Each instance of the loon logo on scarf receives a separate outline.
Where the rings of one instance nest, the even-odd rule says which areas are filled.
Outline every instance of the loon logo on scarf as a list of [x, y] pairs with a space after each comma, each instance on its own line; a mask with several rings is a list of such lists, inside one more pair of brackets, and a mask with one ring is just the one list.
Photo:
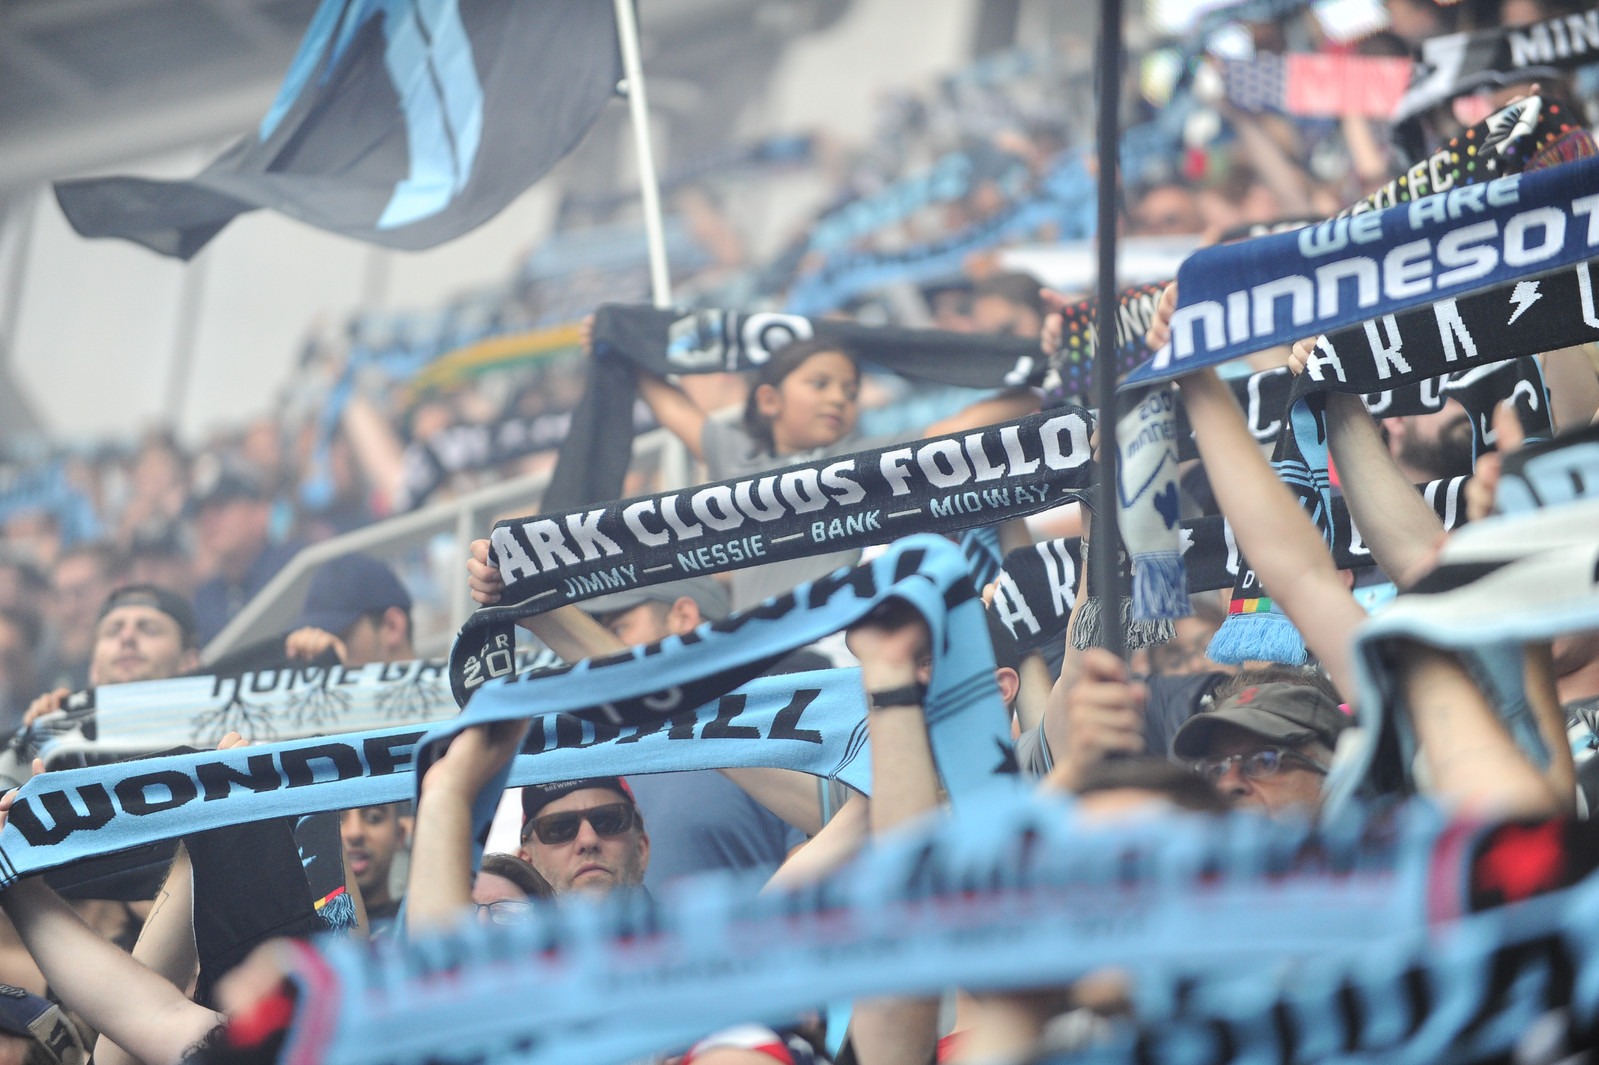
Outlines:
[[1599, 425], [1591, 425], [1560, 435], [1549, 441], [1534, 442], [1503, 457], [1503, 468], [1495, 497], [1495, 510], [1501, 514], [1517, 514], [1541, 508], [1599, 498]]
[[1132, 617], [1138, 620], [1170, 619], [1190, 615], [1179, 533], [1180, 503], [1177, 479], [1178, 447], [1175, 389], [1170, 386], [1152, 388], [1127, 399], [1127, 412], [1117, 421], [1117, 441], [1120, 454], [1117, 470], [1119, 522], [1123, 543], [1131, 559]]
[[[591, 723], [609, 734], [628, 727], [647, 735], [677, 729], [676, 717], [759, 675], [791, 650], [852, 626], [888, 600], [901, 600], [921, 614], [931, 633], [932, 675], [924, 705], [934, 755], [950, 795], [960, 798], [993, 783], [997, 774], [1014, 774], [1016, 765], [1008, 736], [1008, 719], [994, 679], [994, 661], [983, 612], [961, 550], [940, 536], [922, 535], [903, 538], [870, 563], [798, 586], [792, 593], [662, 641], [527, 678], [513, 675], [485, 684], [457, 718], [432, 730], [422, 743], [418, 776], [450, 737], [475, 724], [532, 718], [592, 707]], [[485, 830], [494, 814], [500, 789], [490, 784], [473, 807], [477, 826]]]
[[784, 313], [745, 314], [719, 310], [689, 312], [612, 304], [599, 307], [594, 322], [595, 357], [589, 361], [589, 377], [543, 501], [544, 510], [562, 510], [619, 497], [630, 458], [635, 424], [636, 366], [659, 375], [757, 369], [791, 340], [813, 338], [839, 342], [861, 360], [885, 367], [902, 376], [964, 387], [989, 388], [1042, 383], [1047, 371], [1036, 341], [941, 331], [867, 326]]
[[501, 604], [477, 610], [463, 627], [452, 653], [452, 686], [461, 705], [483, 681], [511, 674], [511, 621], [616, 590], [886, 542], [911, 532], [954, 531], [1047, 509], [1088, 488], [1090, 418], [1079, 408], [1066, 408], [995, 426], [793, 466], [760, 475], [560, 514], [548, 514], [499, 522], [491, 533], [492, 557], [506, 583]]
[[[1467, 896], [1473, 876], [1507, 848], [1480, 825], [1446, 823], [1423, 806], [1318, 834], [1247, 815], [1210, 819], [1181, 815], [1086, 827], [1058, 797], [994, 796], [931, 826], [920, 825], [881, 842], [835, 874], [806, 887], [754, 897], [712, 877], [656, 900], [615, 895], [588, 905], [545, 909], [526, 924], [490, 931], [474, 923], [422, 942], [361, 946], [331, 941], [301, 955], [293, 979], [303, 988], [282, 1060], [348, 1063], [496, 1060], [507, 1046], [528, 1063], [636, 1061], [744, 1016], [804, 1009], [819, 997], [922, 993], [953, 984], [973, 989], [1057, 986], [1104, 965], [1131, 970], [1173, 993], [1148, 995], [1150, 1011], [1185, 1011], [1194, 991], [1211, 986], [1223, 994], [1251, 976], [1254, 1038], [1271, 1043], [1338, 1030], [1340, 1018], [1265, 1009], [1280, 989], [1282, 964], [1297, 959], [1348, 958], [1362, 950], [1367, 963], [1352, 982], [1311, 980], [1301, 991], [1317, 1000], [1332, 993], [1346, 1013], [1399, 975], [1384, 970], [1398, 936], [1408, 958], [1419, 938], [1448, 943], [1452, 927], [1428, 928], [1430, 905]], [[1540, 915], [1574, 913], [1592, 921], [1596, 888], [1576, 880], [1591, 866], [1592, 828], [1555, 822], [1528, 827], [1557, 846], [1556, 871], [1503, 913], [1546, 931]], [[1431, 1017], [1427, 1026], [1388, 1023], [1415, 996], [1402, 996], [1382, 1010], [1375, 999], [1354, 1045], [1382, 1049], [1417, 1037], [1438, 1038], [1432, 1026], [1479, 1030], [1469, 1010]], [[469, 1027], [447, 1023], [465, 1010], [475, 1018]], [[1470, 989], [1449, 1001], [1477, 1000]]]
[[1576, 128], [1561, 118], [1558, 105], [1547, 106], [1541, 97], [1534, 96], [1508, 105], [1456, 136], [1399, 176], [1337, 214], [1335, 218], [1385, 209], [1429, 195], [1446, 192], [1460, 185], [1475, 184], [1526, 168], [1526, 161]]

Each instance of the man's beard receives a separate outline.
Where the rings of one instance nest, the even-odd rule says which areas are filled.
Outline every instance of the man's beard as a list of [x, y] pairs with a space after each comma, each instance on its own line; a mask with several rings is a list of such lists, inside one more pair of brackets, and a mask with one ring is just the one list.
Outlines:
[[1399, 448], [1398, 459], [1406, 465], [1423, 472], [1431, 479], [1441, 479], [1471, 473], [1474, 465], [1473, 436], [1469, 417], [1463, 414], [1459, 419], [1451, 422], [1434, 438], [1423, 439], [1413, 435], [1406, 435]]

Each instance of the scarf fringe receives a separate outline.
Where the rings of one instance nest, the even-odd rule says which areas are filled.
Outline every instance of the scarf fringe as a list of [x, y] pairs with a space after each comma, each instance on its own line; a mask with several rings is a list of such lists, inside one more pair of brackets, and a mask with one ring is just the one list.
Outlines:
[[[1140, 620], [1134, 617], [1132, 600], [1124, 597], [1121, 601], [1121, 621], [1127, 650], [1133, 651], [1169, 641], [1175, 636], [1174, 626], [1169, 619]], [[1079, 651], [1103, 644], [1103, 604], [1098, 596], [1089, 596], [1083, 602], [1072, 630], [1072, 646]]]
[[1139, 622], [1189, 617], [1193, 611], [1188, 595], [1186, 569], [1180, 552], [1160, 552], [1143, 555], [1134, 555], [1132, 559], [1132, 617]]
[[1229, 614], [1209, 644], [1207, 656], [1214, 661], [1225, 664], [1238, 664], [1253, 660], [1278, 662], [1294, 665], [1305, 664], [1308, 656], [1300, 633], [1287, 616], [1274, 609], [1258, 613]]
[[342, 889], [325, 899], [319, 901], [316, 907], [317, 916], [329, 932], [340, 934], [351, 932], [357, 927], [357, 920], [353, 897], [346, 891]]

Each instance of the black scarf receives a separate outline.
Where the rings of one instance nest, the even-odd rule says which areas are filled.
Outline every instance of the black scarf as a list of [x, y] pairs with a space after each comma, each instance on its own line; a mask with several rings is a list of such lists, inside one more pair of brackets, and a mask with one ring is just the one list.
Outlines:
[[499, 604], [477, 610], [464, 625], [451, 654], [452, 687], [461, 705], [483, 681], [513, 673], [511, 624], [516, 620], [614, 591], [877, 544], [916, 532], [952, 532], [1046, 509], [1088, 489], [1090, 417], [1081, 408], [1064, 408], [997, 426], [821, 460], [752, 476], [588, 508], [511, 519], [497, 523], [491, 535], [492, 557], [507, 585]]
[[602, 305], [596, 313], [589, 376], [544, 499], [543, 510], [565, 510], [618, 497], [630, 459], [637, 368], [661, 375], [740, 371], [758, 368], [778, 349], [793, 340], [813, 337], [837, 342], [862, 360], [903, 376], [963, 387], [991, 388], [1042, 383], [1047, 369], [1035, 339], [868, 326], [789, 314], [670, 310], [634, 305]]

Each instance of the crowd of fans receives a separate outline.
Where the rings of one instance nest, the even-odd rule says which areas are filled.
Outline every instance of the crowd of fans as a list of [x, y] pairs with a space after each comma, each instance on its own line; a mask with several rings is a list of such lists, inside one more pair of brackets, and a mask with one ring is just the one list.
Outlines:
[[[82, 688], [208, 672], [198, 654], [299, 549], [441, 495], [553, 464], [553, 447], [450, 465], [421, 493], [413, 470], [462, 427], [569, 417], [581, 394], [592, 299], [643, 301], [638, 263], [602, 264], [564, 277], [534, 258], [503, 292], [474, 296], [432, 320], [364, 321], [310, 344], [277, 412], [191, 449], [155, 430], [132, 446], [11, 463], [0, 514], [0, 727], [51, 721]], [[925, 623], [890, 610], [852, 626], [844, 643], [798, 652], [777, 673], [859, 663], [872, 756], [872, 797], [779, 769], [577, 778], [522, 789], [515, 846], [474, 866], [468, 830], [474, 798], [510, 760], [526, 728], [478, 728], [461, 734], [418, 784], [418, 801], [344, 811], [338, 823], [359, 933], [389, 938], [446, 926], [472, 905], [483, 923], [513, 923], [545, 900], [649, 888], [707, 869], [763, 869], [782, 887], [834, 871], [869, 842], [939, 808], [942, 796], [921, 705], [934, 660]], [[1227, 609], [1224, 594], [1199, 593], [1172, 638], [1124, 660], [1100, 648], [1025, 655], [994, 621], [995, 683], [1013, 719], [1020, 772], [1080, 798], [1083, 816], [1108, 819], [1154, 802], [1208, 813], [1250, 807], [1273, 817], [1316, 817], [1360, 693], [1351, 639], [1367, 616], [1316, 529], [1274, 475], [1221, 378], [1202, 370], [1179, 385], [1200, 458], [1183, 487], [1229, 518], [1240, 550], [1311, 649], [1312, 665], [1219, 665], [1204, 650]], [[903, 284], [864, 286], [826, 310], [865, 322], [1059, 340], [1059, 308], [1080, 299], [1001, 266], [999, 245], [972, 245], [953, 272], [918, 273], [921, 261], [1044, 191], [1060, 168], [1090, 165], [1080, 154], [1092, 78], [1071, 48], [996, 56], [944, 81], [933, 94], [886, 99], [873, 143], [848, 154], [814, 148], [808, 165], [828, 169], [835, 197], [771, 262], [751, 262], [723, 193], [702, 177], [673, 190], [686, 301], [705, 306], [775, 307], [822, 273], [846, 293], [852, 263], [896, 257], [907, 265]], [[0, 895], [10, 927], [0, 941], [0, 982], [19, 987], [16, 1010], [0, 1001], [1, 1050], [45, 1044], [33, 1026], [58, 996], [83, 1030], [39, 1060], [76, 1065], [99, 1032], [96, 1058], [166, 1063], [225, 1051], [226, 996], [188, 992], [213, 985], [219, 960], [198, 948], [201, 870], [217, 860], [213, 847], [188, 840], [157, 894], [65, 904], [40, 880], [23, 880]], [[1247, 227], [1329, 216], [1385, 183], [1402, 167], [1381, 119], [1252, 112], [1205, 80], [1191, 54], [1175, 87], [1140, 78], [1126, 159], [1124, 233], [1217, 243]], [[715, 481], [858, 451], [869, 434], [906, 438], [979, 428], [1039, 409], [1031, 388], [979, 398], [865, 376], [856, 354], [824, 341], [797, 341], [773, 355], [754, 380], [712, 374], [679, 382], [641, 373], [639, 423], [668, 429]], [[1593, 763], [1573, 764], [1565, 730], [1591, 724], [1599, 691], [1599, 645], [1592, 633], [1559, 640], [1529, 678], [1528, 704], [1553, 704], [1543, 764], [1520, 747], [1460, 654], [1410, 641], [1394, 659], [1395, 696], [1417, 741], [1420, 788], [1439, 802], [1490, 816], [1556, 817], [1588, 806]], [[1062, 991], [861, 1001], [843, 1038], [805, 1023], [728, 1029], [676, 1054], [700, 1065], [1021, 1060], [1057, 1015], [1078, 1010], [1096, 1031], [1130, 1009], [1126, 977], [1108, 972]], [[1474, 472], [1463, 409], [1374, 423], [1354, 396], [1330, 398], [1327, 439], [1349, 504], [1382, 577], [1406, 588], [1430, 567], [1444, 529], [1410, 485]], [[522, 621], [540, 644], [569, 662], [681, 635], [861, 558], [857, 550], [625, 591]], [[323, 567], [292, 630], [268, 635], [266, 662], [358, 666], [416, 659], [412, 590], [384, 563], [354, 555]], [[1437, 6], [1429, 0], [1390, 0], [1387, 28], [1340, 39], [1310, 7], [1243, 24], [1249, 49], [1396, 56], [1448, 30], [1539, 20], [1568, 10], [1552, 3]], [[1580, 350], [1548, 361], [1555, 431], [1586, 427], [1599, 407], [1599, 363]], [[475, 600], [496, 604], [504, 585], [486, 539], [461, 548]], [[506, 336], [525, 342], [490, 373], [451, 369], [452, 351]], [[1540, 90], [1582, 107], [1587, 71], [1565, 84], [1498, 85], [1489, 107]], [[1067, 236], [1084, 203], [1045, 212], [1012, 242]], [[1305, 369], [1306, 345], [1257, 354], [1251, 367]], [[1166, 342], [1176, 293], [1168, 290], [1147, 337], [1152, 351]], [[1492, 465], [1471, 497], [1473, 518], [1494, 512]], [[238, 933], [243, 942], [319, 927], [309, 920]], [[1051, 527], [1090, 539], [1090, 523], [1073, 509]], [[1019, 521], [1000, 531], [1007, 547], [1032, 542]], [[1165, 39], [1149, 50], [1150, 69], [1184, 44]], [[1516, 432], [1500, 424], [1500, 450], [1511, 451]]]

